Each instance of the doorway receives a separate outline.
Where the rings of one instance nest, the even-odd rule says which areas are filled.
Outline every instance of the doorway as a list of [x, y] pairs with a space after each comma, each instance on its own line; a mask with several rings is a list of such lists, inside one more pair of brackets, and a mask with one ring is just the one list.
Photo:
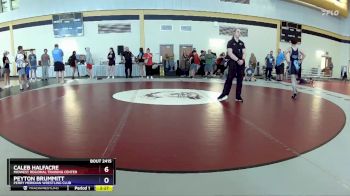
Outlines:
[[189, 72], [190, 64], [189, 59], [192, 51], [193, 49], [193, 45], [187, 44], [181, 44], [179, 47], [179, 67], [182, 72], [181, 75], [187, 75], [188, 70]]
[[174, 71], [176, 70], [174, 58], [174, 46], [171, 44], [163, 44], [165, 45], [160, 45], [160, 59], [162, 63], [164, 66], [166, 72], [169, 71]]

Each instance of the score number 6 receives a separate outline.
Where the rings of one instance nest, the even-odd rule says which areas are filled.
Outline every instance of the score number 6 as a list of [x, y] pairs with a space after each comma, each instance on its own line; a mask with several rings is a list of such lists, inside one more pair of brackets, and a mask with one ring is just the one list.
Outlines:
[[[110, 179], [107, 177], [104, 178], [104, 183], [107, 184], [109, 183]], [[108, 172], [110, 171], [108, 166], [107, 165], [104, 169], [105, 174], [106, 173], [110, 173]]]

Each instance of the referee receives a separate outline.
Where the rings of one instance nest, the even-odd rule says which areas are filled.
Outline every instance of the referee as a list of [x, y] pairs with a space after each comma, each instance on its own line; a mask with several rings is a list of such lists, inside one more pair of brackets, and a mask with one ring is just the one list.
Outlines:
[[218, 101], [222, 101], [226, 99], [227, 99], [231, 89], [233, 79], [236, 77], [237, 78], [236, 95], [236, 99], [234, 99], [238, 102], [243, 102], [241, 95], [243, 77], [244, 77], [246, 51], [245, 50], [245, 46], [243, 42], [239, 39], [241, 35], [240, 29], [235, 29], [233, 38], [228, 42], [227, 47], [227, 53], [229, 61], [227, 62], [228, 68], [228, 74], [224, 87], [222, 94], [218, 97]]

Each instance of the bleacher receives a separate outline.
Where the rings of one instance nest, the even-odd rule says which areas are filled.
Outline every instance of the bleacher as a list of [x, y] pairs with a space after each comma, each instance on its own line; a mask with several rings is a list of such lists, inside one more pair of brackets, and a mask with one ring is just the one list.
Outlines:
[[[302, 75], [301, 73], [302, 78], [313, 78], [315, 80], [334, 79], [337, 78], [334, 74], [334, 72], [332, 76], [329, 72], [321, 72], [323, 71], [319, 68], [313, 67], [314, 68], [310, 68], [302, 69]], [[289, 76], [287, 69], [285, 72], [285, 78], [290, 79], [290, 74]]]
[[[303, 69], [302, 72], [302, 77], [311, 78], [324, 78], [326, 77], [323, 72], [322, 73], [320, 68], [317, 68], [313, 67], [315, 68]], [[331, 76], [327, 76], [328, 78]]]

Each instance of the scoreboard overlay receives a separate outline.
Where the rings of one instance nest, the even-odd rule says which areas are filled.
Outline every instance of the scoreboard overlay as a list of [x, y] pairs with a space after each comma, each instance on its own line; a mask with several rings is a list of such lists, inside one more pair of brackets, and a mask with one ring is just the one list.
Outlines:
[[93, 158], [89, 159], [7, 159], [7, 183], [12, 191], [113, 191], [113, 186], [116, 184], [115, 179], [116, 172], [115, 171], [116, 166], [115, 159], [101, 158]]

